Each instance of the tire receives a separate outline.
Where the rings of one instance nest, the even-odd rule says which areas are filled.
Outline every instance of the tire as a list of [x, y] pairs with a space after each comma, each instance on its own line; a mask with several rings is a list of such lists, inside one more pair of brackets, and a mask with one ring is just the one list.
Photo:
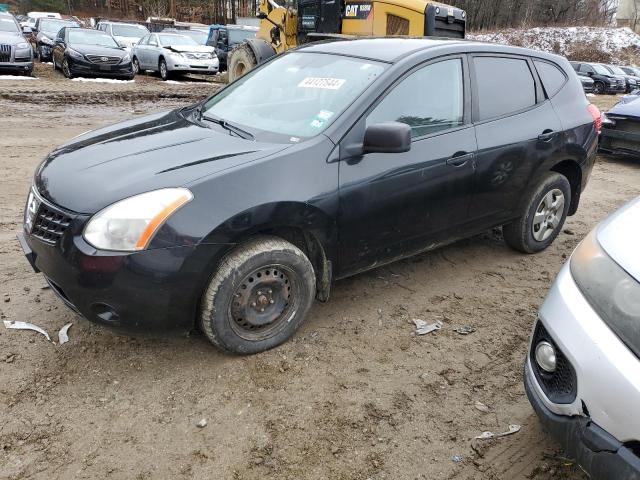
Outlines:
[[170, 79], [171, 75], [169, 71], [168, 70], [166, 62], [164, 58], [160, 58], [158, 65], [158, 69], [160, 76], [163, 81]]
[[604, 83], [600, 81], [596, 81], [594, 86], [596, 95], [597, 94], [604, 94], [605, 92], [605, 87]]
[[139, 61], [138, 61], [137, 57], [134, 56], [132, 60], [132, 67], [134, 75], [139, 73], [140, 71]]
[[207, 337], [216, 347], [225, 352], [239, 354], [254, 354], [276, 347], [290, 338], [303, 322], [315, 295], [315, 275], [311, 263], [302, 251], [292, 244], [278, 237], [270, 236], [259, 236], [237, 247], [224, 258], [213, 275], [202, 297], [200, 319], [200, 326]]
[[548, 172], [532, 192], [520, 218], [509, 224], [503, 226], [503, 236], [505, 241], [511, 248], [524, 253], [535, 253], [546, 249], [557, 237], [563, 226], [570, 206], [571, 192], [571, 187], [566, 177], [556, 172]]
[[228, 69], [227, 67], [229, 82], [232, 82], [236, 80], [252, 69], [256, 67], [257, 61], [251, 47], [245, 42], [235, 47], [229, 54], [227, 60]]
[[73, 78], [73, 74], [70, 69], [68, 64], [68, 60], [64, 57], [61, 68], [63, 73], [66, 78], [71, 79]]

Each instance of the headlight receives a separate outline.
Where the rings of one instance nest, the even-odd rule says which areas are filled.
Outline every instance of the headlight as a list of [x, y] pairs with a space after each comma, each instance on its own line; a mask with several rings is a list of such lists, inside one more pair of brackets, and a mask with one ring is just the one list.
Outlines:
[[16, 45], [16, 49], [26, 49], [30, 47], [29, 43], [25, 42], [21, 42]]
[[73, 58], [76, 59], [80, 60], [84, 59], [84, 56], [80, 53], [70, 48], [67, 51], [68, 55]]
[[171, 53], [170, 51], [170, 55], [177, 57], [184, 57], [183, 53], [179, 52], [172, 51]]
[[167, 188], [137, 195], [118, 202], [104, 209], [93, 216], [85, 228], [83, 236], [86, 241], [96, 248], [104, 250], [127, 251], [133, 251], [142, 250], [146, 248], [157, 231], [168, 218], [172, 214], [182, 206], [192, 200], [193, 196], [191, 192], [184, 188]]
[[600, 317], [636, 355], [640, 357], [640, 284], [606, 254], [597, 241], [596, 231], [594, 229], [583, 241], [574, 252], [570, 262], [571, 273], [577, 285], [587, 300]]
[[601, 112], [601, 121], [604, 126], [604, 124], [611, 125], [615, 125], [615, 121], [611, 119], [603, 112], [602, 114]]
[[129, 54], [127, 54], [121, 59], [121, 63], [127, 63], [131, 61], [131, 58]]
[[217, 57], [216, 53], [215, 52], [211, 52], [210, 54], [210, 58], [212, 59], [216, 59]]
[[40, 39], [40, 42], [47, 45], [53, 45], [53, 41], [48, 37], [43, 35]]

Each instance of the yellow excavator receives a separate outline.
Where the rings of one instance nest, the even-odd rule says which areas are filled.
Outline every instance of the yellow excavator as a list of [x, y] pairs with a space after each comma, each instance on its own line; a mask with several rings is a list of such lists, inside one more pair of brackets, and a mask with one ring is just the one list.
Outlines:
[[442, 3], [424, 0], [289, 0], [284, 4], [279, 4], [274, 0], [260, 0], [258, 16], [260, 20], [260, 26], [255, 38], [250, 39], [236, 46], [229, 54], [228, 65], [229, 81], [233, 81], [269, 58], [301, 44], [320, 40], [374, 36], [407, 36], [418, 37], [427, 36], [464, 38], [466, 27], [466, 13], [462, 10]]

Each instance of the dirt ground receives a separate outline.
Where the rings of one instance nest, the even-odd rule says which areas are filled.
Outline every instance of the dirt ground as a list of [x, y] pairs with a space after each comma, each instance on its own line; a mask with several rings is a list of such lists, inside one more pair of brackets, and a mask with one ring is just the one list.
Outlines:
[[[36, 323], [57, 338], [58, 328], [71, 321], [70, 342], [58, 347], [34, 332], [0, 329], [0, 479], [154, 479], [158, 478], [281, 479], [505, 479], [585, 479], [563, 456], [556, 443], [543, 431], [526, 398], [522, 384], [522, 365], [536, 311], [563, 262], [586, 233], [609, 213], [640, 193], [640, 162], [599, 157], [579, 210], [550, 249], [528, 257], [506, 248], [498, 230], [336, 283], [329, 303], [315, 305], [306, 324], [290, 342], [270, 352], [246, 358], [221, 355], [202, 337], [125, 337], [91, 324], [70, 312], [45, 286], [43, 277], [31, 271], [14, 236], [22, 226], [23, 207], [35, 167], [50, 149], [82, 132], [131, 117], [187, 104], [216, 90], [215, 82], [164, 83], [153, 77], [138, 77], [134, 83], [112, 84], [67, 81], [46, 66], [38, 66], [38, 80], [0, 80], [0, 298], [0, 317]], [[445, 322], [441, 331], [417, 338], [411, 318]], [[510, 424], [523, 425], [520, 432], [496, 441], [473, 440], [483, 431], [505, 432]], [[453, 330], [468, 324], [476, 331], [464, 337]], [[603, 108], [616, 102], [614, 96], [595, 99]], [[487, 405], [488, 413], [477, 410], [476, 401]], [[206, 418], [206, 428], [195, 425]]]

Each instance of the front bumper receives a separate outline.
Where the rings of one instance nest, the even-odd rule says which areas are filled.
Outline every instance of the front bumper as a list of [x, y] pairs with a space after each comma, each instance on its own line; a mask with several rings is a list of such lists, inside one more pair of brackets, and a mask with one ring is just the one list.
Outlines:
[[36, 272], [42, 272], [55, 293], [71, 308], [93, 322], [120, 330], [152, 332], [169, 330], [187, 332], [193, 328], [198, 311], [200, 299], [212, 272], [229, 245], [203, 244], [146, 250], [132, 253], [98, 251], [83, 240], [82, 232], [88, 216], [76, 215], [57, 209], [72, 219], [60, 238], [54, 242], [47, 242], [25, 231], [19, 233], [18, 238], [27, 259]]
[[216, 74], [219, 70], [219, 62], [217, 58], [211, 59], [194, 59], [190, 58], [169, 56], [167, 62], [167, 67], [169, 71], [174, 72], [209, 74]]
[[53, 46], [42, 43], [38, 43], [38, 51], [41, 63], [43, 61], [48, 61], [52, 59], [52, 54]]
[[610, 84], [607, 86], [605, 86], [605, 92], [608, 93], [614, 94], [619, 93], [626, 93], [627, 88], [625, 84]]
[[116, 77], [124, 78], [133, 76], [133, 71], [131, 62], [113, 65], [102, 65], [83, 60], [80, 60], [69, 57], [68, 60], [70, 70], [72, 74], [80, 76], [85, 75], [93, 76]]
[[0, 70], [4, 71], [23, 72], [31, 72], [33, 69], [33, 61], [26, 62], [0, 62]]
[[634, 119], [629, 119], [625, 120], [616, 120], [614, 125], [603, 125], [601, 132], [599, 146], [599, 150], [606, 153], [617, 153], [640, 156], [640, 120]]
[[524, 376], [525, 390], [529, 400], [538, 417], [546, 428], [560, 444], [569, 457], [575, 460], [581, 467], [587, 471], [593, 480], [609, 480], [613, 479], [640, 480], [640, 458], [630, 450], [586, 416], [570, 416], [558, 415], [547, 408], [543, 400], [538, 395], [530, 365], [528, 360]]

